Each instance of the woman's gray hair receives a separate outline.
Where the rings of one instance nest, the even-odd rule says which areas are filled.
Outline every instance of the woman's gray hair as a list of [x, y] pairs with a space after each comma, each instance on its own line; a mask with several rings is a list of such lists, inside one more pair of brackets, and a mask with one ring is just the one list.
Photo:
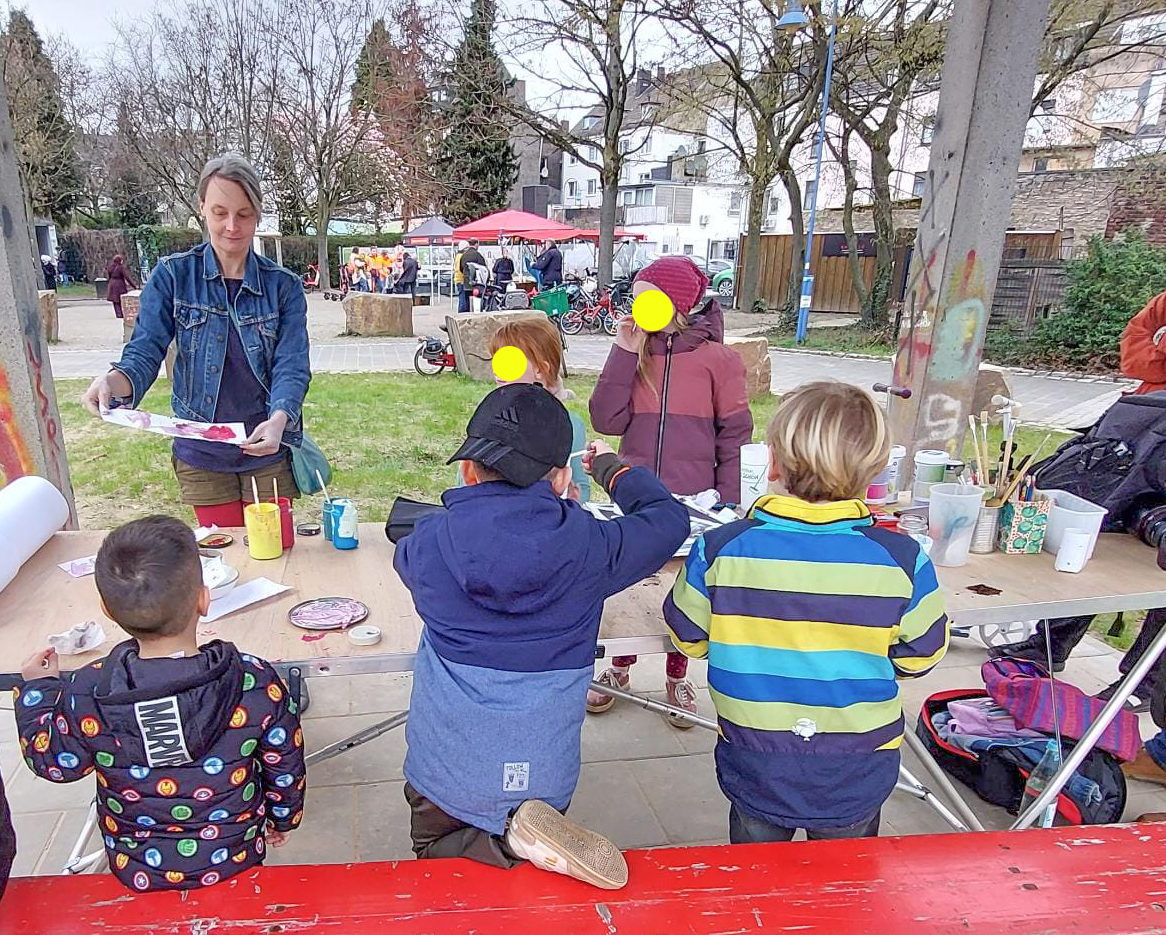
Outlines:
[[232, 152], [227, 152], [208, 160], [201, 173], [197, 189], [200, 201], [205, 201], [207, 189], [211, 180], [216, 177], [239, 184], [243, 189], [257, 216], [262, 214], [262, 197], [259, 176], [255, 169], [242, 155]]

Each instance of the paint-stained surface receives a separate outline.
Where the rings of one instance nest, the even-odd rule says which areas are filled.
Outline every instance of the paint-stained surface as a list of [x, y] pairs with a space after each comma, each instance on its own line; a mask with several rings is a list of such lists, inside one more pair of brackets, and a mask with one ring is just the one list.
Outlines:
[[17, 423], [7, 373], [0, 364], [0, 487], [22, 476], [32, 473], [34, 466], [30, 452]]
[[1138, 825], [782, 844], [660, 849], [628, 852], [630, 883], [623, 891], [603, 891], [524, 865], [509, 872], [460, 860], [259, 868], [208, 890], [133, 896], [108, 876], [22, 878], [13, 882], [0, 908], [0, 935], [74, 935], [79, 932], [123, 935], [325, 933], [349, 935], [542, 935], [638, 935], [793, 932], [805, 935], [914, 935], [957, 932], [970, 935], [1091, 933], [1109, 935], [1166, 931], [1166, 825]]

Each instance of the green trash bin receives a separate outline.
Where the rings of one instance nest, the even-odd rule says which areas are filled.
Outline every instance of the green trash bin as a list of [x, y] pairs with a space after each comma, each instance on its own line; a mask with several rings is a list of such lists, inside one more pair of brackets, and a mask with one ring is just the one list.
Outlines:
[[552, 320], [566, 313], [569, 307], [568, 295], [565, 288], [558, 287], [539, 292], [532, 297], [532, 303], [534, 308], [542, 311]]

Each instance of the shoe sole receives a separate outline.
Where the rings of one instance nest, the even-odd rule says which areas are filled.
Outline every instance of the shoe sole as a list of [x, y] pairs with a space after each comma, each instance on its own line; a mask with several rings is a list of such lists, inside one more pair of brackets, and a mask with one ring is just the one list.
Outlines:
[[688, 730], [696, 726], [693, 722], [676, 717], [670, 714], [665, 714], [664, 717], [668, 724], [672, 727], [679, 730]]
[[510, 822], [509, 831], [529, 845], [540, 844], [550, 849], [565, 860], [567, 875], [600, 888], [614, 890], [626, 885], [628, 878], [627, 866], [623, 855], [617, 847], [601, 835], [577, 825], [546, 803], [539, 800], [527, 800], [515, 813]]
[[598, 714], [603, 713], [609, 710], [613, 707], [616, 700], [615, 698], [609, 698], [606, 702], [600, 705], [595, 705], [588, 703], [586, 706], [587, 713], [594, 714]]

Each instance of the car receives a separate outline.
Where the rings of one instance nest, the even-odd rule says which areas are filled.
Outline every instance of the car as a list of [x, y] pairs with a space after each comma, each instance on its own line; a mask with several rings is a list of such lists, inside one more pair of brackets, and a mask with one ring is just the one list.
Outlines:
[[[733, 298], [735, 291], [735, 268], [731, 263], [711, 277], [710, 289], [722, 298]], [[715, 263], [724, 261], [712, 261]]]

